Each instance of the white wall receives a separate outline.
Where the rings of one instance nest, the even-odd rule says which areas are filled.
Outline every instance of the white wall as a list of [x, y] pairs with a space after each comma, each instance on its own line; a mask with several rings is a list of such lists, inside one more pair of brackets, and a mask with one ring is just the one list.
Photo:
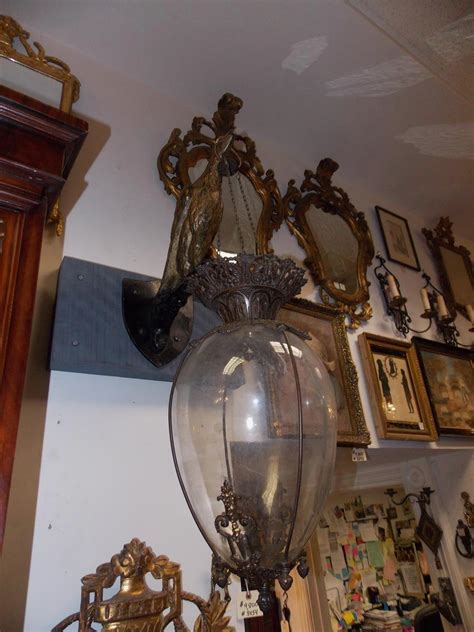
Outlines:
[[[207, 595], [210, 554], [186, 508], [177, 483], [169, 449], [166, 408], [170, 385], [156, 382], [52, 372], [43, 446], [24, 630], [28, 632], [43, 632], [79, 606], [80, 577], [118, 551], [124, 542], [137, 535], [160, 552], [183, 564], [185, 589]], [[72, 207], [66, 226], [65, 254], [159, 277], [164, 264], [175, 202], [164, 193], [155, 168], [157, 153], [174, 127], [188, 129], [194, 114], [212, 114], [176, 103], [149, 88], [104, 67], [73, 50], [68, 50], [37, 34], [47, 50], [68, 61], [83, 83], [82, 94], [75, 111], [90, 121], [90, 136], [65, 191], [65, 207]], [[409, 218], [421, 264], [431, 274], [434, 268], [421, 238], [422, 216], [422, 193], [418, 210], [403, 207], [403, 192], [374, 191], [361, 164], [360, 182], [347, 182], [343, 164], [336, 180], [347, 189], [355, 205], [366, 214], [373, 231], [376, 249], [383, 247], [375, 221], [374, 204], [380, 204]], [[291, 176], [300, 180], [305, 166], [314, 168], [321, 157], [316, 146], [312, 156], [293, 158], [275, 144], [259, 137], [258, 130], [245, 127], [245, 105], [240, 117], [241, 125], [256, 139], [264, 166], [274, 168], [282, 189]], [[380, 446], [409, 448], [406, 443], [377, 441], [355, 335], [350, 333], [351, 347], [359, 372], [361, 396], [374, 447]], [[414, 272], [394, 265], [413, 314], [422, 312], [418, 291], [422, 278]], [[381, 298], [371, 272], [374, 317], [363, 330], [393, 336], [392, 322], [383, 315]], [[273, 239], [277, 254], [293, 254], [302, 259], [301, 252], [285, 227]], [[22, 613], [3, 606], [0, 622], [3, 632], [19, 632]], [[11, 495], [21, 499], [22, 485], [30, 474], [23, 460], [21, 472], [15, 465], [15, 485]], [[6, 555], [12, 565], [1, 574], [0, 594], [7, 598], [14, 590], [8, 571], [15, 572], [11, 556]], [[472, 441], [443, 439], [440, 443], [445, 446], [472, 447]], [[458, 324], [466, 341], [467, 323], [460, 318]], [[228, 86], [216, 86], [215, 103]], [[304, 293], [311, 298], [310, 283]], [[7, 537], [13, 548], [14, 534]], [[414, 320], [415, 327], [425, 322]]]

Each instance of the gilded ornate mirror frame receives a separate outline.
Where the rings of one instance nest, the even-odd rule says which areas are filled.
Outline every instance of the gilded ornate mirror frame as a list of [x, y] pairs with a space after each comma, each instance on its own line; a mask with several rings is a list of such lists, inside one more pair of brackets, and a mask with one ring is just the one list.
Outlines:
[[[233, 133], [233, 140], [224, 157], [225, 157], [229, 172], [222, 175], [234, 175], [238, 171], [250, 181], [262, 202], [262, 208], [256, 230], [256, 254], [267, 254], [270, 250], [270, 240], [272, 233], [280, 227], [283, 217], [281, 210], [281, 196], [272, 170], [265, 171], [256, 153], [255, 142], [247, 136], [240, 135], [235, 132], [235, 118], [244, 103], [241, 99], [226, 92], [218, 102], [218, 108], [210, 121], [202, 117], [194, 117], [191, 129], [182, 138], [180, 129], [173, 130], [168, 141], [159, 153], [157, 166], [160, 177], [168, 194], [172, 195], [178, 199], [183, 189], [191, 184], [190, 170], [201, 160], [209, 160], [212, 148], [215, 144], [216, 139], [229, 133]], [[212, 255], [217, 254], [214, 249]]]
[[[369, 282], [367, 278], [367, 269], [374, 257], [374, 248], [370, 231], [363, 213], [356, 210], [345, 191], [332, 183], [332, 177], [339, 165], [329, 157], [320, 161], [316, 171], [305, 170], [304, 179], [299, 189], [295, 185], [294, 179], [289, 182], [287, 192], [283, 198], [283, 204], [286, 222], [290, 231], [297, 239], [307, 256], [305, 263], [309, 270], [316, 285], [320, 287], [322, 301], [326, 304], [332, 304], [348, 316], [350, 329], [358, 329], [362, 320], [368, 320], [372, 315], [372, 309], [369, 303]], [[339, 216], [346, 222], [358, 242], [357, 275], [358, 289], [353, 293], [349, 293], [337, 287], [328, 270], [326, 270], [320, 251], [306, 216], [312, 205], [324, 212]]]
[[[38, 42], [33, 42], [36, 52], [29, 42], [30, 34], [12, 17], [0, 15], [0, 58], [4, 58], [14, 63], [18, 64], [52, 79], [62, 84], [62, 88], [59, 106], [60, 110], [66, 113], [71, 113], [72, 105], [79, 99], [80, 91], [80, 83], [76, 76], [72, 74], [68, 65], [60, 59], [46, 54], [43, 46]], [[47, 218], [48, 223], [55, 225], [58, 236], [63, 233], [64, 221], [59, 208], [59, 201], [52, 208]], [[22, 52], [14, 46], [19, 43]]]
[[[159, 367], [167, 364], [184, 351], [190, 339], [193, 323], [193, 302], [185, 288], [185, 280], [191, 269], [210, 257], [216, 257], [217, 251], [214, 240], [219, 243], [223, 209], [222, 194], [222, 178], [241, 174], [253, 187], [262, 204], [257, 222], [250, 221], [254, 233], [250, 253], [265, 254], [270, 252], [270, 239], [273, 231], [278, 229], [283, 219], [281, 197], [273, 172], [269, 170], [265, 172], [257, 155], [254, 140], [235, 131], [235, 118], [243, 104], [241, 99], [227, 92], [221, 98], [211, 120], [195, 116], [190, 130], [183, 135], [180, 129], [175, 128], [159, 154], [157, 162], [158, 171], [166, 192], [176, 198], [175, 214], [165, 270], [160, 281], [142, 281], [134, 279], [123, 279], [123, 310], [125, 325], [134, 344], [146, 358]], [[200, 237], [190, 249], [180, 247], [192, 233], [187, 216], [199, 226]], [[201, 161], [205, 162], [204, 172], [194, 181], [191, 170]], [[239, 219], [236, 205], [234, 209], [236, 224]], [[248, 202], [243, 194], [245, 207]], [[242, 251], [246, 247], [242, 239]], [[245, 208], [250, 217], [251, 211]]]
[[436, 227], [432, 230], [423, 228], [422, 232], [426, 239], [429, 248], [435, 260], [441, 286], [451, 317], [455, 318], [457, 311], [470, 321], [467, 311], [466, 306], [456, 301], [456, 299], [448, 271], [443, 260], [441, 248], [449, 250], [462, 257], [465, 268], [472, 287], [474, 288], [474, 280], [473, 265], [470, 256], [470, 251], [463, 246], [456, 246], [454, 237], [452, 231], [453, 224], [448, 217], [441, 217]]

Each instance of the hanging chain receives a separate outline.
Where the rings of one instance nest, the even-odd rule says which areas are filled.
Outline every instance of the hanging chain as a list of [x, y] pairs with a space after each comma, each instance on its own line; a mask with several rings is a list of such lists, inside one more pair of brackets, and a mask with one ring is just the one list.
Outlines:
[[[255, 240], [255, 248], [256, 250], [257, 236], [256, 231], [251, 210], [249, 205], [247, 196], [242, 183], [240, 171], [238, 171], [237, 176], [238, 182], [244, 203], [246, 210], [251, 229]], [[252, 201], [252, 210], [255, 211], [255, 207]]]
[[229, 167], [227, 160], [226, 159], [227, 177], [229, 185], [229, 190], [231, 198], [234, 213], [242, 252], [245, 253], [245, 245], [242, 231], [239, 219], [239, 216], [236, 202], [233, 188], [232, 181], [230, 174]]

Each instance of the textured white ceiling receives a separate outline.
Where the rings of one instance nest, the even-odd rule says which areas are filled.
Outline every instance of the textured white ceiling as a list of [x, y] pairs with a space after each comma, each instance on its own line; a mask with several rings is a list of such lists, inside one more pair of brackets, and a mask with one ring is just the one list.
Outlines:
[[398, 43], [405, 47], [411, 54], [461, 94], [472, 100], [474, 96], [474, 5], [473, 0], [390, 0], [348, 0], [349, 4], [360, 11], [382, 29]]
[[[340, 0], [3, 0], [4, 11], [14, 16], [40, 40], [42, 34], [154, 87], [157, 91], [190, 104], [197, 114], [211, 114], [221, 93], [231, 91], [244, 99], [244, 107], [239, 117], [240, 125], [256, 139], [271, 139], [290, 156], [298, 156], [311, 169], [325, 155], [334, 158], [342, 165], [337, 179], [352, 193], [350, 183], [359, 183], [374, 196], [373, 204], [389, 205], [378, 192], [385, 192], [395, 213], [405, 209], [420, 213], [431, 225], [443, 214], [451, 214], [457, 231], [473, 239], [474, 158], [474, 104], [468, 97], [474, 77], [473, 61], [470, 52], [473, 40], [472, 0], [357, 0], [358, 10]], [[457, 81], [448, 81], [451, 68]], [[416, 7], [416, 23], [413, 17], [410, 7]], [[83, 90], [87, 90], [87, 77], [83, 77]], [[283, 179], [296, 174], [282, 174]]]

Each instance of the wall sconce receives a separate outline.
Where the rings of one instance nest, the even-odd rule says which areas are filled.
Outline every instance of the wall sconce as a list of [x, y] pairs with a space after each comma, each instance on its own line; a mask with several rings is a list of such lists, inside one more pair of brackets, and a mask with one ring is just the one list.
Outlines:
[[456, 529], [455, 544], [457, 552], [463, 557], [469, 559], [474, 557], [474, 553], [473, 546], [474, 538], [472, 537], [470, 529], [474, 527], [474, 504], [470, 502], [469, 495], [467, 492], [462, 492], [461, 497], [464, 502], [464, 517], [466, 522], [459, 518]]
[[437, 568], [440, 569], [441, 565], [438, 555], [438, 551], [442, 537], [443, 531], [427, 511], [426, 507], [430, 505], [430, 498], [434, 491], [429, 487], [423, 487], [418, 494], [414, 493], [407, 493], [401, 501], [395, 501], [394, 496], [398, 493], [392, 488], [388, 488], [385, 492], [390, 498], [394, 505], [400, 506], [404, 504], [407, 499], [413, 497], [419, 505], [421, 512], [420, 519], [416, 528], [416, 534], [420, 540], [422, 540], [434, 554]]
[[414, 493], [407, 493], [401, 501], [396, 501], [394, 497], [398, 492], [392, 488], [386, 488], [385, 495], [389, 496], [394, 505], [399, 506], [404, 504], [408, 498], [413, 497], [420, 506], [421, 512], [425, 511], [426, 506], [430, 506], [430, 498], [434, 491], [429, 487], [423, 487], [418, 494]]
[[399, 281], [390, 269], [386, 265], [386, 260], [377, 252], [376, 257], [380, 263], [374, 270], [375, 275], [379, 282], [384, 297], [387, 313], [393, 318], [396, 329], [406, 337], [410, 331], [418, 334], [425, 333], [431, 326], [433, 314], [429, 317], [429, 325], [423, 330], [415, 330], [410, 325], [412, 320], [406, 307], [407, 300], [402, 294]]
[[[429, 321], [428, 326], [422, 330], [416, 330], [409, 325], [412, 321], [406, 306], [407, 299], [402, 294], [400, 284], [397, 278], [386, 265], [386, 261], [378, 252], [376, 256], [380, 263], [374, 270], [382, 290], [386, 306], [387, 313], [392, 316], [396, 329], [406, 337], [409, 332], [420, 334], [427, 332], [431, 327], [433, 319], [436, 323], [438, 331], [447, 345], [471, 348], [471, 345], [461, 344], [458, 340], [460, 334], [447, 307], [444, 295], [438, 288], [433, 285], [429, 276], [425, 272], [421, 273], [425, 283], [420, 292], [424, 308], [421, 317]], [[469, 331], [474, 333], [474, 324]], [[471, 325], [474, 320], [474, 311], [471, 320]]]
[[[460, 346], [470, 348], [471, 345], [462, 345], [458, 340], [460, 333], [456, 326], [452, 317], [449, 312], [446, 303], [443, 293], [431, 283], [431, 278], [423, 271], [422, 276], [426, 284], [421, 288], [420, 292], [424, 308], [424, 312], [421, 315], [422, 318], [429, 319], [431, 325], [433, 318], [436, 322], [437, 328], [445, 343], [452, 346]], [[470, 332], [474, 331], [474, 327], [471, 327]]]

